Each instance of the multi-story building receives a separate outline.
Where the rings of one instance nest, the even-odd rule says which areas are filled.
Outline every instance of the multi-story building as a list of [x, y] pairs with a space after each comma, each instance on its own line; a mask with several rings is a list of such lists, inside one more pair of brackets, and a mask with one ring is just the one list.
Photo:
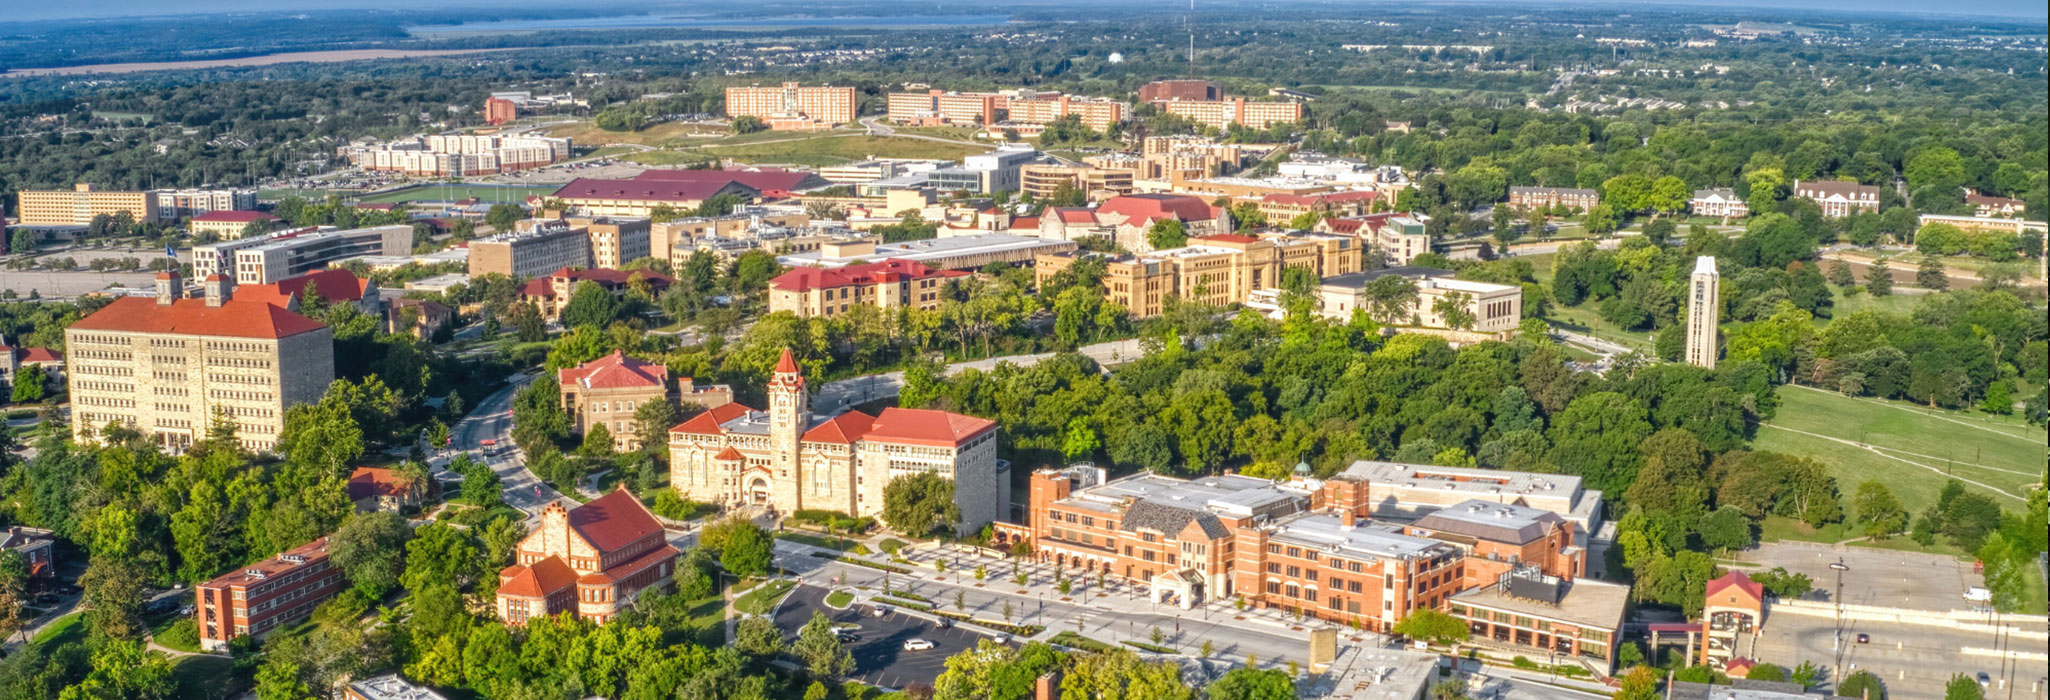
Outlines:
[[1589, 210], [1599, 204], [1600, 196], [1597, 190], [1582, 188], [1537, 187], [1525, 186], [1509, 186], [1508, 203], [1511, 207], [1526, 209], [1541, 207], [1553, 208], [1560, 206], [1584, 211]]
[[396, 674], [387, 674], [360, 680], [353, 681], [342, 687], [344, 700], [447, 700], [446, 696], [430, 688], [412, 683]]
[[[655, 254], [650, 245], [651, 222], [648, 218], [628, 217], [595, 217], [571, 216], [562, 220], [568, 227], [584, 229], [588, 235], [593, 266], [604, 268], [620, 268], [629, 263]], [[666, 260], [666, 252], [662, 257]]]
[[1690, 211], [1697, 216], [1722, 218], [1727, 220], [1743, 218], [1749, 215], [1748, 204], [1731, 189], [1727, 188], [1696, 189], [1690, 202]]
[[1288, 194], [1284, 193], [1268, 194], [1258, 200], [1258, 208], [1273, 223], [1284, 224], [1305, 213], [1316, 213], [1322, 217], [1365, 215], [1374, 202], [1380, 199], [1380, 194], [1371, 189], [1309, 194]]
[[586, 229], [565, 225], [537, 225], [529, 230], [503, 233], [471, 241], [469, 245], [468, 274], [472, 277], [496, 273], [520, 279], [537, 277], [563, 268], [588, 268], [592, 263], [590, 236]]
[[2033, 221], [2019, 218], [1923, 214], [1918, 219], [1917, 228], [1935, 223], [1947, 224], [1968, 232], [1998, 232], [2018, 235], [2027, 231], [2050, 232], [2050, 224], [2040, 221]]
[[1387, 264], [1394, 266], [1407, 266], [1423, 253], [1431, 252], [1431, 239], [1424, 222], [1410, 216], [1393, 216], [1387, 218], [1373, 229], [1370, 237], [1363, 234], [1361, 238], [1369, 238], [1375, 250], [1379, 251]]
[[991, 194], [1018, 190], [1021, 182], [1021, 168], [1042, 159], [1042, 153], [1028, 147], [1008, 147], [964, 157], [960, 166], [935, 169], [926, 174], [931, 187], [943, 192], [963, 191], [975, 194]]
[[[1191, 238], [1187, 246], [1110, 259], [1106, 263], [1103, 279], [1108, 301], [1124, 306], [1133, 318], [1146, 318], [1165, 312], [1169, 297], [1220, 307], [1247, 301], [1256, 291], [1280, 286], [1286, 269], [1303, 269], [1320, 279], [1359, 271], [1362, 257], [1357, 242], [1349, 237], [1308, 233], [1271, 233], [1258, 236], [1219, 234]], [[1042, 285], [1080, 259], [1081, 253], [1039, 255], [1035, 262], [1035, 277]]]
[[254, 210], [257, 206], [257, 194], [255, 189], [189, 189], [185, 190], [160, 190], [154, 192], [157, 203], [158, 216], [166, 220], [190, 216], [194, 217], [211, 212], [237, 210]]
[[387, 333], [409, 333], [420, 339], [431, 339], [441, 330], [455, 321], [456, 313], [453, 308], [436, 301], [401, 297], [387, 301], [385, 319]]
[[680, 552], [668, 543], [663, 525], [622, 485], [617, 490], [572, 509], [565, 509], [559, 501], [550, 503], [539, 513], [540, 522], [514, 550], [516, 563], [500, 571], [494, 607], [501, 621], [520, 626], [530, 619], [569, 611], [586, 620], [604, 624], [645, 589], [669, 582]]
[[570, 302], [579, 286], [587, 282], [593, 284], [617, 297], [624, 297], [638, 286], [652, 301], [674, 284], [674, 278], [649, 270], [626, 271], [607, 268], [573, 268], [565, 267], [543, 276], [536, 276], [521, 287], [520, 297], [523, 302], [533, 304], [544, 318], [555, 319]]
[[[1094, 210], [1094, 218], [1097, 226], [1108, 232], [1119, 245], [1130, 251], [1145, 253], [1154, 249], [1148, 238], [1151, 227], [1158, 221], [1172, 219], [1180, 222], [1190, 237], [1228, 233], [1233, 229], [1228, 210], [1195, 196], [1168, 194], [1133, 194], [1114, 197], [1105, 201]], [[1046, 221], [1042, 217], [1042, 231]]]
[[1467, 623], [1470, 639], [1462, 645], [1504, 663], [1518, 658], [1536, 658], [1541, 654], [1554, 663], [1578, 663], [1600, 675], [1608, 675], [1614, 667], [1623, 617], [1630, 595], [1629, 586], [1583, 578], [1566, 580], [1524, 566], [1452, 597], [1446, 611]]
[[333, 263], [350, 258], [369, 255], [384, 256], [409, 254], [412, 246], [412, 228], [408, 225], [391, 225], [358, 229], [304, 233], [290, 232], [266, 237], [233, 239], [194, 247], [192, 261], [194, 274], [203, 278], [216, 273], [231, 275], [236, 283], [242, 285], [265, 284], [329, 267]]
[[190, 230], [194, 235], [209, 234], [222, 239], [235, 239], [244, 237], [244, 233], [250, 230], [253, 224], [259, 224], [265, 233], [281, 220], [277, 217], [260, 211], [244, 210], [215, 210], [194, 216], [190, 220]]
[[915, 262], [936, 270], [975, 271], [992, 264], [1009, 265], [1031, 264], [1039, 254], [1070, 252], [1078, 248], [1077, 244], [1071, 241], [1045, 239], [1001, 233], [970, 233], [966, 235], [943, 236], [939, 238], [880, 244], [875, 238], [836, 239], [825, 243], [810, 251], [777, 256], [779, 263], [792, 268], [824, 267], [828, 268], [896, 260]]
[[[1364, 310], [1379, 322], [1394, 325], [1500, 334], [1516, 330], [1521, 319], [1522, 289], [1516, 286], [1452, 279], [1450, 271], [1417, 267], [1395, 267], [1346, 274], [1325, 279], [1319, 287], [1320, 311], [1325, 316], [1341, 320], [1349, 319], [1356, 310]], [[1373, 280], [1390, 274], [1414, 279], [1416, 293], [1402, 309], [1388, 313], [1375, 309], [1367, 291]], [[1446, 301], [1464, 317], [1456, 324], [1439, 305]]]
[[1709, 582], [1704, 587], [1703, 618], [1700, 623], [1702, 640], [1699, 663], [1717, 668], [1727, 668], [1731, 663], [1746, 658], [1739, 652], [1739, 648], [1755, 648], [1756, 638], [1762, 628], [1765, 598], [1764, 586], [1741, 571], [1733, 570]]
[[1700, 255], [1690, 276], [1689, 293], [1685, 301], [1687, 306], [1685, 360], [1689, 364], [1709, 369], [1716, 367], [1719, 351], [1719, 322], [1721, 308], [1719, 294], [1719, 273], [1715, 257]]
[[962, 93], [934, 89], [922, 92], [889, 93], [886, 97], [887, 117], [893, 121], [910, 124], [942, 123], [984, 125], [996, 124], [1002, 119], [1008, 100], [1004, 95], [996, 93]]
[[1100, 133], [1126, 118], [1125, 104], [1119, 100], [1052, 94], [1017, 98], [1009, 101], [1007, 114], [1009, 123], [1029, 125], [1046, 125], [1068, 116], [1075, 116], [1083, 126]]
[[1217, 100], [1188, 100], [1174, 99], [1152, 102], [1165, 112], [1187, 118], [1206, 127], [1223, 130], [1234, 124], [1257, 130], [1266, 129], [1274, 124], [1298, 122], [1303, 118], [1303, 105], [1298, 102], [1254, 102], [1241, 97], [1234, 97]]
[[677, 170], [664, 169], [646, 170], [636, 175], [633, 179], [672, 182], [694, 182], [715, 184], [730, 181], [753, 189], [763, 199], [788, 199], [806, 190], [828, 187], [832, 183], [814, 172], [766, 168], [745, 168], [745, 169], [693, 170], [689, 169]]
[[692, 180], [674, 180], [643, 177], [629, 180], [576, 179], [558, 189], [550, 198], [560, 200], [571, 211], [582, 215], [651, 218], [658, 206], [680, 211], [696, 209], [713, 197], [731, 194], [745, 201], [752, 201], [762, 196], [762, 191], [732, 179]]
[[13, 525], [0, 529], [0, 550], [11, 550], [20, 555], [30, 578], [37, 579], [55, 578], [57, 574], [54, 556], [55, 548], [55, 537], [51, 530]]
[[201, 648], [211, 651], [225, 651], [233, 639], [246, 636], [260, 637], [272, 631], [307, 619], [319, 604], [333, 597], [349, 585], [343, 572], [329, 561], [328, 540], [323, 537], [271, 558], [194, 586], [196, 620]]
[[804, 87], [795, 82], [785, 82], [779, 87], [741, 86], [727, 87], [725, 91], [725, 112], [730, 117], [752, 116], [761, 119], [773, 130], [819, 130], [855, 120], [858, 103], [855, 89], [851, 87]]
[[362, 170], [396, 172], [415, 177], [455, 177], [505, 173], [545, 166], [569, 158], [573, 151], [571, 139], [536, 136], [437, 134], [380, 144], [343, 146], [337, 154]]
[[1808, 199], [1819, 205], [1825, 217], [1838, 218], [1861, 212], [1875, 212], [1879, 210], [1879, 188], [1847, 181], [1808, 181], [1796, 180], [1792, 186], [1793, 196]]
[[1984, 195], [1968, 189], [1964, 196], [1966, 204], [1974, 208], [1976, 216], [1981, 218], [2000, 217], [2017, 217], [2026, 212], [2026, 203], [2019, 199]]
[[382, 292], [374, 280], [359, 278], [350, 270], [343, 268], [330, 268], [283, 279], [274, 283], [253, 285], [236, 285], [233, 294], [238, 299], [263, 302], [298, 313], [309, 296], [316, 295], [327, 304], [352, 304], [363, 313], [375, 316], [384, 314]]
[[284, 308], [263, 302], [231, 299], [232, 282], [217, 273], [204, 281], [205, 299], [183, 299], [183, 283], [174, 271], [157, 275], [156, 298], [122, 297], [65, 329], [74, 441], [92, 443], [109, 422], [133, 427], [169, 452], [180, 452], [202, 437], [216, 418], [231, 420], [242, 445], [253, 453], [274, 450], [288, 407], [318, 401], [334, 378], [333, 333], [328, 326]]
[[573, 429], [580, 436], [596, 425], [604, 425], [614, 439], [615, 449], [622, 452], [639, 450], [642, 446], [636, 426], [635, 413], [642, 404], [654, 401], [676, 402], [708, 409], [732, 403], [732, 390], [724, 385], [695, 386], [692, 377], [681, 377], [671, 383], [667, 366], [624, 356], [617, 352], [576, 367], [558, 370], [558, 382], [562, 408], [570, 415]]
[[1166, 79], [1150, 82], [1141, 86], [1137, 93], [1139, 102], [1145, 103], [1175, 100], [1192, 101], [1215, 101], [1223, 98], [1223, 88], [1216, 82], [1196, 79]]
[[483, 117], [486, 124], [495, 126], [510, 123], [518, 118], [518, 106], [510, 100], [496, 97], [489, 97], [484, 101]]
[[1133, 189], [1134, 170], [1130, 168], [1107, 168], [1091, 166], [1069, 166], [1046, 164], [1023, 165], [1020, 170], [1020, 191], [1039, 199], [1045, 199], [1055, 195], [1064, 183], [1084, 194], [1107, 193], [1114, 195], [1130, 194]]
[[1003, 515], [1009, 502], [1009, 478], [996, 456], [997, 425], [992, 421], [943, 411], [887, 408], [874, 417], [856, 410], [829, 416], [810, 412], [805, 380], [791, 352], [783, 352], [767, 388], [770, 409], [761, 412], [735, 402], [702, 413], [670, 430], [671, 485], [682, 497], [702, 502], [767, 506], [784, 513], [805, 509], [831, 510], [857, 517], [879, 515], [884, 507], [882, 492], [893, 479], [927, 472], [951, 480], [960, 517], [957, 533], [974, 532]]
[[19, 192], [16, 211], [18, 223], [25, 225], [89, 225], [94, 217], [101, 215], [115, 216], [124, 211], [138, 223], [161, 219], [156, 193], [151, 191], [113, 191], [99, 190], [86, 183], [79, 183], [71, 190], [24, 190]]
[[970, 276], [969, 272], [938, 270], [916, 261], [889, 259], [877, 262], [839, 267], [801, 267], [790, 270], [769, 281], [770, 312], [789, 311], [801, 317], [842, 315], [857, 306], [874, 306], [886, 311], [897, 308], [936, 309], [941, 303], [945, 279]]

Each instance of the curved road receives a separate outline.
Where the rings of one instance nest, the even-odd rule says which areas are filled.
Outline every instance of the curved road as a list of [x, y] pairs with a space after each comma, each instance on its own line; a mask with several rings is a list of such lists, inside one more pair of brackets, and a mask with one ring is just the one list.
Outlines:
[[[431, 467], [437, 472], [445, 471], [448, 460], [458, 453], [466, 452], [490, 466], [500, 479], [505, 503], [528, 514], [530, 524], [537, 513], [549, 503], [560, 501], [567, 507], [574, 507], [579, 503], [565, 497], [543, 482], [525, 466], [523, 453], [512, 444], [511, 433], [513, 426], [512, 403], [517, 392], [539, 375], [529, 373], [511, 376], [507, 385], [485, 399], [452, 429], [451, 445], [444, 453], [431, 459]], [[493, 445], [484, 445], [485, 440], [493, 441]]]

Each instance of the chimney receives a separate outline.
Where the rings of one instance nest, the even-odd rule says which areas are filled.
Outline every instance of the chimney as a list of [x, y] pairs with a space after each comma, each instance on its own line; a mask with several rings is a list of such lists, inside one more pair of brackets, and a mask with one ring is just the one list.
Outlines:
[[1349, 530], [1356, 528], [1356, 515], [1354, 511], [1349, 508], [1340, 509], [1340, 516], [1341, 522], [1344, 528]]
[[176, 270], [160, 272], [155, 278], [156, 294], [156, 303], [161, 306], [169, 306], [182, 295], [183, 289], [182, 282]]
[[1051, 671], [1040, 676], [1035, 680], [1033, 696], [1034, 700], [1059, 700], [1061, 694], [1059, 688], [1060, 675], [1058, 671]]
[[206, 277], [202, 285], [207, 307], [220, 308], [231, 298], [233, 283], [226, 276], [216, 272]]

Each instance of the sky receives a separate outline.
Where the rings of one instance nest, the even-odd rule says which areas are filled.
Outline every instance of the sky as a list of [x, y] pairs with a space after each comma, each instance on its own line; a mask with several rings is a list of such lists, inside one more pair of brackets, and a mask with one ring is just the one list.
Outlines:
[[[360, 9], [442, 9], [528, 7], [579, 6], [568, 0], [189, 0], [170, 4], [159, 0], [74, 0], [70, 2], [20, 3], [9, 10], [10, 21], [120, 17], [124, 16], [234, 12]], [[1877, 12], [1919, 14], [1979, 15], [2012, 18], [2050, 18], [2050, 4], [2042, 0], [1953, 0], [1936, 4], [1923, 0], [1808, 0], [1791, 8], [1782, 0], [1650, 0], [1653, 4], [1839, 11], [1862, 13]], [[675, 2], [677, 9], [703, 8], [695, 3]], [[1228, 7], [1230, 3], [1207, 0], [1203, 4]], [[858, 12], [859, 2], [842, 5], [852, 12]], [[833, 3], [821, 3], [820, 9], [830, 9]], [[1361, 2], [1362, 6], [1385, 2]], [[1159, 0], [1137, 0], [1149, 4]]]

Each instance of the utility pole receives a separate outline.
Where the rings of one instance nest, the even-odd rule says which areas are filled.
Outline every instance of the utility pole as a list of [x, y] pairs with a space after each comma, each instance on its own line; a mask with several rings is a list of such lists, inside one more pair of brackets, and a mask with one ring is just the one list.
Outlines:
[[1843, 583], [1843, 574], [1849, 569], [1840, 557], [1838, 562], [1832, 563], [1828, 566], [1837, 573], [1836, 589], [1833, 599], [1835, 611], [1835, 624], [1833, 636], [1832, 650], [1835, 661], [1835, 666], [1831, 678], [1841, 678], [1842, 665], [1844, 656], [1843, 641], [1842, 619], [1843, 605], [1842, 601]]

